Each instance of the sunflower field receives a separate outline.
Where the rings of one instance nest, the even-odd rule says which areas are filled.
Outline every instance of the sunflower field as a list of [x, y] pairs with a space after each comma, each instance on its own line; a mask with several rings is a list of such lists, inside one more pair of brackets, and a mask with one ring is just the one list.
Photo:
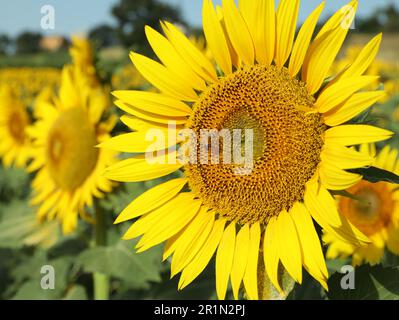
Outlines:
[[[201, 0], [202, 27], [197, 28], [181, 18], [177, 9], [157, 0], [133, 1], [122, 0], [112, 11], [121, 16], [129, 9], [137, 21], [132, 34], [112, 33], [111, 40], [105, 39], [106, 27], [87, 36], [68, 35], [65, 47], [59, 53], [24, 53], [18, 41], [15, 49], [1, 53], [1, 35], [0, 43], [0, 300], [399, 300], [399, 23], [399, 2], [379, 12], [386, 19], [356, 18], [365, 1], [353, 0], [341, 6], [335, 2], [334, 13], [326, 10], [329, 1], [310, 2], [295, 0]], [[110, 41], [120, 36], [118, 44]]]

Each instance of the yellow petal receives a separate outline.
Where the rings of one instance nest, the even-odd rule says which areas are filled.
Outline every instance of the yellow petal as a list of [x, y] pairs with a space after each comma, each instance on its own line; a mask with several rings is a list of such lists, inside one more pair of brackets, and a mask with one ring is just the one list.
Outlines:
[[387, 248], [392, 252], [397, 255], [399, 255], [399, 233], [397, 229], [393, 229], [389, 232], [387, 240]]
[[[112, 150], [121, 152], [132, 153], [139, 153], [152, 152], [166, 149], [173, 146], [177, 144], [177, 134], [175, 139], [166, 139], [167, 132], [159, 129], [153, 129], [153, 131], [143, 132], [135, 132], [123, 134], [114, 137], [109, 139], [98, 145], [98, 147]], [[162, 139], [154, 139], [154, 135], [155, 133], [158, 137], [162, 137]]]
[[[125, 233], [122, 238], [124, 240], [128, 240], [136, 238], [142, 235], [150, 229], [164, 214], [168, 209], [170, 207], [164, 205], [149, 213], [141, 216], [138, 220], [133, 223]], [[174, 203], [173, 198], [170, 202]]]
[[296, 228], [291, 216], [285, 211], [282, 211], [279, 215], [276, 222], [276, 226], [278, 239], [278, 245], [279, 249], [278, 254], [285, 268], [294, 280], [300, 283], [302, 282], [302, 262], [301, 249]]
[[315, 106], [321, 113], [325, 113], [335, 107], [349, 98], [357, 91], [367, 86], [379, 78], [378, 77], [372, 76], [356, 76], [341, 80], [322, 91], [317, 100]]
[[203, 28], [204, 32], [209, 48], [213, 55], [216, 61], [222, 70], [226, 74], [230, 74], [232, 71], [232, 63], [226, 39], [222, 28], [212, 3], [211, 0], [203, 0]]
[[206, 81], [211, 83], [217, 81], [217, 75], [215, 69], [212, 64], [198, 48], [176, 27], [172, 24], [166, 21], [161, 23], [163, 29], [166, 35], [169, 40], [173, 45], [180, 55], [194, 70], [199, 75]]
[[238, 299], [238, 294], [240, 287], [241, 282], [243, 278], [247, 264], [248, 258], [248, 253], [250, 249], [250, 240], [249, 227], [246, 223], [240, 230], [237, 235], [236, 240], [236, 244], [235, 248], [233, 264], [231, 274], [231, 281], [233, 294], [235, 299]]
[[165, 243], [163, 252], [162, 261], [164, 261], [166, 260], [173, 254], [177, 247], [179, 243], [180, 237], [182, 235], [186, 228], [184, 228], [181, 230], [173, 236], [168, 239]]
[[320, 164], [319, 168], [319, 172], [320, 180], [324, 187], [330, 190], [344, 190], [351, 187], [357, 183], [362, 180], [362, 176], [358, 174], [351, 173], [338, 168], [334, 164], [330, 162], [325, 161]]
[[372, 158], [375, 158], [376, 156], [376, 151], [375, 144], [362, 144], [361, 146], [360, 144], [359, 152], [363, 153], [363, 154], [367, 155]]
[[358, 0], [353, 0], [346, 5], [342, 7], [331, 16], [329, 20], [325, 23], [317, 35], [315, 41], [327, 33], [327, 32], [340, 27], [344, 29], [349, 29], [352, 23], [358, 6]]
[[222, 0], [222, 7], [224, 19], [227, 31], [232, 44], [239, 57], [248, 65], [252, 65], [254, 61], [255, 55], [253, 41], [247, 25], [236, 6], [235, 5], [234, 0]]
[[186, 229], [181, 236], [173, 256], [171, 267], [171, 275], [172, 277], [183, 269], [194, 257], [200, 249], [206, 240], [207, 235], [208, 236], [212, 229], [214, 221], [215, 212], [208, 211], [208, 207], [203, 206], [197, 216], [186, 228]]
[[312, 215], [314, 211], [319, 215], [323, 216], [324, 220], [328, 221], [331, 226], [336, 227], [341, 227], [342, 223], [342, 219], [337, 210], [337, 205], [334, 198], [331, 195], [323, 186], [319, 186], [316, 182], [315, 184], [309, 182], [307, 185], [305, 194], [304, 198], [306, 206], [309, 210]]
[[224, 300], [226, 292], [233, 261], [235, 244], [236, 231], [235, 227], [235, 223], [230, 223], [228, 227], [225, 230], [217, 251], [216, 260], [216, 289], [217, 295], [219, 300]]
[[[182, 165], [172, 159], [176, 159], [176, 152], [164, 155], [160, 154], [149, 161], [145, 156], [138, 156], [123, 160], [115, 164], [108, 167], [103, 175], [109, 179], [124, 182], [136, 182], [150, 180], [165, 176], [179, 169]], [[171, 163], [169, 164], [167, 159], [171, 159]]]
[[182, 59], [171, 43], [163, 36], [155, 30], [149, 26], [145, 26], [145, 31], [147, 38], [154, 52], [164, 65], [174, 74], [174, 78], [179, 78], [187, 82], [191, 87], [202, 91], [206, 89], [206, 85], [204, 81], [192, 70], [190, 65], [186, 63], [186, 61]]
[[279, 68], [283, 67], [289, 56], [291, 52], [295, 35], [298, 14], [300, 1], [298, 0], [280, 0], [280, 2], [277, 10], [276, 23], [276, 53], [275, 60], [276, 64]]
[[341, 169], [348, 169], [359, 168], [369, 166], [374, 162], [374, 159], [366, 153], [367, 154], [356, 151], [354, 148], [349, 148], [339, 144], [335, 143], [329, 143], [324, 145], [321, 155], [321, 160], [335, 165], [336, 166]]
[[279, 257], [278, 254], [278, 237], [277, 235], [278, 231], [276, 228], [276, 218], [272, 217], [269, 221], [267, 225], [265, 233], [263, 253], [264, 255], [264, 262], [265, 268], [269, 278], [275, 287], [279, 292], [283, 292], [283, 291], [279, 283], [278, 276]]
[[336, 126], [341, 124], [353, 118], [364, 111], [378, 101], [385, 95], [385, 91], [372, 91], [370, 92], [362, 92], [354, 94], [347, 100], [337, 107], [324, 115], [325, 123], [330, 126]]
[[369, 67], [374, 60], [378, 52], [381, 43], [382, 37], [381, 33], [374, 37], [362, 50], [348, 69], [344, 72], [340, 78], [342, 79], [355, 76], [359, 76], [363, 74]]
[[201, 203], [199, 200], [194, 200], [194, 197], [192, 193], [181, 193], [172, 200], [168, 202], [160, 209], [164, 213], [142, 237], [136, 247], [138, 248], [137, 252], [142, 252], [168, 239], [178, 232], [194, 218], [200, 209]]
[[123, 210], [115, 221], [115, 223], [120, 223], [129, 220], [147, 213], [153, 210], [162, 205], [176, 196], [182, 189], [187, 182], [187, 179], [183, 178], [177, 178], [158, 185], [154, 187], [143, 193], [134, 200]]
[[296, 226], [302, 250], [303, 263], [307, 271], [327, 290], [327, 283], [328, 273], [319, 238], [310, 215], [305, 206], [301, 203], [297, 202], [291, 209], [290, 214]]
[[[138, 131], [145, 132], [152, 129], [156, 129], [165, 130], [166, 134], [167, 134], [168, 125], [164, 124], [150, 121], [146, 121], [141, 119], [134, 116], [126, 115], [124, 115], [120, 117], [121, 122], [123, 123], [132, 130], [134, 131]], [[179, 130], [181, 129], [181, 125], [176, 125], [176, 129]]]
[[224, 233], [224, 229], [226, 221], [225, 219], [219, 219], [215, 221], [212, 231], [204, 244], [195, 257], [184, 269], [180, 278], [178, 287], [179, 291], [188, 285], [202, 272], [209, 262], [217, 248], [219, 244]]
[[357, 245], [369, 242], [368, 238], [348, 222], [346, 218], [338, 213], [337, 205], [334, 199], [331, 195], [325, 188], [314, 181], [307, 182], [304, 200], [305, 204], [312, 216], [321, 227], [346, 242], [350, 242]]
[[313, 42], [309, 49], [304, 62], [302, 70], [302, 80], [306, 82], [309, 94], [314, 94], [319, 90], [328, 74], [329, 71], [345, 39], [348, 30], [338, 27], [336, 29], [328, 31], [318, 39]]
[[58, 106], [64, 107], [62, 108], [74, 107], [81, 104], [81, 100], [80, 96], [75, 88], [75, 85], [73, 77], [73, 66], [67, 66], [63, 68], [61, 75], [61, 83], [59, 93], [59, 98], [61, 102]]
[[126, 90], [120, 91], [114, 91], [112, 94], [118, 99], [143, 111], [170, 117], [183, 117], [188, 116], [192, 113], [192, 109], [188, 105], [181, 101], [161, 94], [149, 92], [142, 91]]
[[242, 62], [235, 50], [233, 46], [229, 37], [224, 19], [223, 12], [221, 6], [216, 6], [216, 12], [223, 30], [227, 44], [229, 51], [232, 63], [233, 66], [237, 68], [237, 69], [241, 67]]
[[180, 100], [189, 101], [197, 101], [198, 97], [194, 90], [188, 83], [183, 80], [179, 78], [173, 77], [173, 73], [170, 72], [169, 69], [157, 62], [142, 55], [132, 52], [131, 52], [130, 56], [132, 61], [139, 72], [153, 85], [161, 91], [170, 96]]
[[258, 259], [260, 247], [260, 238], [261, 232], [259, 223], [254, 223], [250, 229], [250, 243], [248, 255], [248, 260], [243, 280], [248, 298], [252, 300], [258, 300]]
[[117, 100], [114, 102], [116, 106], [125, 112], [136, 117], [150, 122], [167, 125], [170, 124], [174, 124], [178, 125], [187, 123], [187, 118], [175, 117], [170, 117], [144, 111], [132, 106], [125, 103], [120, 100]]
[[388, 139], [394, 134], [390, 131], [369, 125], [342, 125], [328, 129], [325, 133], [325, 138], [327, 143], [336, 143], [348, 146], [366, 143], [376, 142]]
[[398, 150], [396, 149], [392, 149], [387, 158], [387, 160], [384, 168], [389, 171], [394, 172], [396, 165], [398, 153]]
[[384, 168], [386, 164], [389, 153], [391, 148], [390, 149], [390, 145], [385, 145], [378, 154], [376, 158], [375, 165], [380, 168]]
[[238, 2], [238, 4], [239, 10], [242, 16], [245, 20], [248, 26], [252, 28], [254, 25], [255, 16], [255, 12], [257, 8], [257, 4], [256, 1], [240, 0]]
[[320, 15], [325, 5], [323, 1], [309, 16], [303, 24], [299, 32], [294, 45], [289, 63], [289, 71], [292, 78], [297, 75], [301, 68], [308, 50], [310, 42]]

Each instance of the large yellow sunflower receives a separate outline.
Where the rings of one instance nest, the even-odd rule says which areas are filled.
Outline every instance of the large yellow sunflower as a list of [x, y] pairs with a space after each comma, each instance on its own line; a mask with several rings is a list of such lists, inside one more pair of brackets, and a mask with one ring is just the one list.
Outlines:
[[[346, 216], [348, 220], [362, 232], [369, 237], [371, 243], [360, 247], [352, 244], [343, 242], [330, 233], [326, 232], [323, 237], [324, 241], [329, 244], [327, 252], [327, 258], [334, 259], [338, 257], [347, 257], [352, 256], [352, 264], [358, 265], [365, 261], [371, 264], [375, 264], [380, 262], [383, 256], [385, 246], [392, 252], [399, 255], [399, 198], [398, 185], [385, 182], [372, 183], [365, 181], [361, 181], [347, 190], [354, 198], [342, 197], [339, 198], [339, 207], [342, 214]], [[374, 166], [399, 174], [399, 165], [397, 161], [398, 150], [389, 148], [391, 146], [385, 146], [377, 156], [375, 161]], [[375, 156], [376, 151], [374, 145], [361, 145], [361, 151], [371, 156]]]
[[4, 166], [8, 167], [14, 164], [17, 167], [21, 167], [25, 166], [31, 155], [31, 144], [26, 131], [30, 124], [30, 117], [26, 107], [17, 97], [10, 87], [4, 85], [0, 90], [0, 136], [1, 140], [0, 147], [0, 156], [2, 159]]
[[[116, 223], [140, 217], [124, 235], [125, 240], [141, 236], [136, 248], [141, 252], [165, 241], [164, 260], [173, 255], [171, 266], [172, 277], [181, 272], [179, 289], [186, 287], [200, 274], [216, 251], [216, 286], [218, 297], [224, 299], [230, 278], [234, 296], [238, 297], [241, 282], [249, 299], [263, 298], [262, 285], [266, 274], [279, 291], [279, 266], [283, 266], [293, 279], [300, 283], [302, 279], [302, 266], [326, 288], [327, 270], [320, 243], [312, 218], [323, 228], [343, 240], [353, 243], [368, 241], [337, 209], [335, 201], [328, 190], [346, 189], [361, 180], [361, 176], [344, 170], [370, 165], [373, 159], [348, 147], [354, 145], [388, 139], [392, 133], [369, 125], [343, 124], [371, 105], [384, 94], [380, 91], [358, 92], [376, 78], [362, 75], [374, 58], [382, 35], [374, 38], [349, 67], [327, 83], [326, 78], [348, 32], [358, 3], [354, 1], [333, 15], [313, 39], [313, 33], [324, 3], [314, 10], [295, 36], [299, 4], [298, 0], [282, 0], [275, 13], [274, 0], [240, 1], [238, 9], [233, 0], [223, 0], [218, 14], [210, 0], [203, 1], [203, 27], [206, 40], [214, 59], [208, 60], [177, 27], [167, 22], [162, 22], [165, 37], [149, 27], [145, 29], [150, 44], [161, 63], [133, 52], [130, 56], [137, 69], [160, 92], [116, 91], [117, 105], [130, 115], [122, 116], [122, 121], [135, 131], [104, 142], [103, 147], [133, 153], [143, 153], [109, 167], [105, 174], [109, 179], [132, 182], [155, 179], [182, 169], [182, 176], [154, 187], [137, 198], [121, 213]], [[225, 163], [173, 162], [174, 158], [184, 153], [173, 151], [174, 133], [167, 139], [167, 143], [149, 141], [156, 127], [158, 133], [169, 133], [167, 125], [170, 121], [201, 136], [201, 130], [253, 129], [253, 168], [251, 174], [238, 174], [237, 165]], [[150, 158], [149, 151], [165, 149], [166, 161], [161, 152]], [[199, 146], [193, 153], [201, 158], [203, 150]], [[242, 152], [243, 144], [237, 143], [233, 149]], [[186, 142], [180, 146], [188, 151]]]
[[109, 138], [109, 134], [116, 122], [114, 116], [105, 117], [108, 105], [108, 94], [100, 88], [95, 89], [88, 86], [86, 81], [76, 76], [74, 66], [65, 66], [63, 70], [59, 96], [52, 99], [55, 103], [50, 103], [43, 100], [38, 102], [35, 114], [38, 119], [29, 131], [34, 143], [33, 160], [28, 169], [32, 171], [39, 170], [32, 183], [33, 193], [32, 205], [38, 205], [38, 217], [42, 220], [46, 218], [50, 220], [57, 218], [62, 225], [63, 233], [71, 233], [76, 227], [79, 213], [83, 218], [90, 218], [85, 211], [85, 206], [93, 206], [93, 197], [101, 198], [105, 192], [111, 192], [113, 183], [101, 175], [105, 167], [115, 162], [116, 152], [98, 149], [94, 147], [99, 143]]

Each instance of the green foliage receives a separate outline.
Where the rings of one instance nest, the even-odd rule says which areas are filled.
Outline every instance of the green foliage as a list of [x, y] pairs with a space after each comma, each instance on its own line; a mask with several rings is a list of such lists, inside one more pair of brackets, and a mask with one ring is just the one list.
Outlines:
[[[2, 203], [6, 203], [12, 200], [17, 199], [25, 198], [29, 192], [29, 188], [30, 178], [28, 174], [22, 169], [10, 168], [5, 168], [2, 166], [0, 166], [0, 207]], [[1, 213], [0, 216], [1, 219]]]
[[341, 289], [341, 280], [344, 275], [338, 272], [331, 276], [328, 282], [330, 290], [327, 294], [329, 299], [350, 300], [372, 300], [376, 299], [385, 300], [399, 300], [399, 267], [384, 267], [381, 265], [374, 266], [364, 265], [355, 269], [354, 273], [355, 275], [355, 289]]
[[20, 200], [16, 200], [7, 205], [0, 205], [0, 242], [3, 247], [21, 247], [23, 244], [24, 238], [30, 234], [37, 226], [36, 222], [36, 218], [31, 208], [28, 207], [26, 202]]
[[0, 55], [3, 55], [8, 53], [9, 49], [11, 43], [11, 40], [8, 35], [4, 34], [0, 34]]
[[371, 167], [355, 169], [348, 170], [348, 171], [362, 175], [364, 180], [374, 183], [378, 182], [383, 181], [396, 184], [399, 184], [399, 176], [389, 171], [375, 167], [371, 166]]
[[35, 54], [21, 54], [5, 56], [0, 56], [0, 67], [47, 67], [62, 68], [63, 65], [70, 62], [69, 54], [66, 50], [62, 51], [52, 53], [48, 52], [42, 52]]
[[140, 254], [135, 253], [132, 242], [124, 241], [120, 241], [114, 245], [106, 247], [100, 247], [90, 248], [82, 252], [77, 258], [76, 263], [80, 264], [85, 272], [91, 273], [96, 272], [102, 273], [123, 281], [130, 286], [136, 289], [148, 288], [149, 281], [156, 282], [160, 282], [160, 272], [162, 268], [160, 248], [156, 248]]
[[144, 32], [144, 27], [148, 25], [160, 31], [160, 25], [159, 20], [161, 16], [163, 20], [178, 23], [183, 23], [180, 12], [176, 7], [158, 0], [137, 0], [133, 1], [129, 0], [120, 0], [112, 9], [112, 14], [118, 22], [117, 33], [120, 41], [125, 47], [130, 48], [133, 46], [141, 51], [150, 52], [147, 43], [146, 37]]
[[15, 49], [18, 54], [35, 53], [39, 52], [40, 50], [40, 41], [42, 37], [41, 34], [33, 32], [24, 32], [17, 36], [15, 40]]

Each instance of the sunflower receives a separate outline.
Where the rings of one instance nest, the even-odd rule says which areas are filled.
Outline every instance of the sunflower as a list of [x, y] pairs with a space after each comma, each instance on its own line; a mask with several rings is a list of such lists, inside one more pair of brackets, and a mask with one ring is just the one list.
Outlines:
[[93, 206], [93, 197], [100, 198], [107, 192], [111, 191], [113, 183], [101, 175], [104, 168], [115, 161], [116, 153], [112, 151], [98, 150], [95, 146], [104, 140], [109, 138], [109, 134], [116, 122], [113, 116], [105, 117], [108, 105], [107, 93], [99, 88], [95, 89], [88, 86], [86, 81], [78, 77], [74, 66], [65, 66], [63, 70], [59, 96], [52, 99], [53, 103], [46, 102], [45, 100], [39, 101], [35, 113], [38, 119], [29, 131], [33, 141], [33, 161], [27, 169], [38, 172], [32, 183], [33, 191], [32, 205], [38, 205], [38, 220], [57, 218], [62, 225], [63, 232], [67, 234], [75, 230], [77, 223], [78, 215], [90, 221], [90, 216], [86, 213], [85, 208]]
[[75, 36], [72, 36], [72, 45], [69, 51], [70, 55], [72, 58], [72, 62], [76, 67], [75, 72], [79, 74], [78, 76], [82, 78], [87, 80], [89, 86], [95, 87], [99, 85], [96, 68], [95, 69], [94, 60], [93, 49], [91, 44], [89, 40]]
[[1, 139], [0, 150], [0, 157], [2, 158], [4, 166], [8, 167], [14, 164], [17, 167], [24, 167], [31, 156], [31, 144], [26, 131], [30, 124], [30, 116], [26, 107], [17, 97], [11, 88], [7, 86], [3, 86], [0, 91], [0, 135]]
[[[324, 242], [328, 243], [327, 258], [334, 259], [338, 257], [347, 257], [352, 256], [352, 264], [358, 265], [365, 261], [371, 264], [375, 264], [380, 262], [383, 256], [385, 247], [395, 254], [399, 255], [399, 194], [397, 185], [386, 182], [371, 183], [363, 180], [347, 190], [353, 197], [340, 197], [338, 201], [341, 213], [346, 216], [348, 220], [362, 232], [369, 237], [371, 243], [359, 247], [352, 244], [342, 242], [327, 232], [323, 237]], [[398, 151], [389, 147], [391, 146], [385, 146], [377, 156], [374, 165], [374, 166], [399, 174], [399, 164], [397, 160]], [[362, 145], [360, 151], [371, 156], [375, 156], [376, 151], [374, 145]]]
[[[391, 132], [368, 125], [343, 124], [377, 101], [384, 93], [380, 91], [358, 92], [376, 78], [362, 75], [374, 58], [381, 39], [381, 34], [371, 40], [349, 67], [327, 82], [327, 74], [343, 43], [353, 19], [358, 3], [353, 1], [333, 15], [312, 40], [313, 33], [324, 4], [319, 5], [306, 20], [294, 39], [300, 1], [281, 0], [275, 13], [274, 0], [240, 1], [238, 9], [233, 0], [222, 0], [222, 7], [216, 10], [210, 0], [203, 1], [203, 28], [208, 47], [214, 58], [210, 60], [175, 26], [167, 22], [161, 23], [165, 36], [146, 26], [145, 31], [150, 44], [161, 63], [132, 52], [131, 59], [138, 70], [160, 92], [115, 91], [116, 105], [129, 114], [120, 119], [135, 131], [115, 137], [103, 143], [102, 147], [137, 154], [108, 168], [104, 173], [108, 178], [119, 181], [134, 182], [155, 179], [179, 171], [182, 176], [160, 184], [137, 197], [117, 218], [116, 223], [138, 218], [124, 235], [124, 240], [142, 236], [136, 247], [139, 253], [165, 241], [163, 259], [171, 257], [171, 276], [181, 273], [178, 288], [183, 289], [202, 272], [216, 252], [216, 289], [218, 298], [224, 299], [230, 278], [234, 298], [238, 298], [241, 282], [249, 299], [263, 298], [263, 283], [267, 277], [281, 293], [279, 277], [282, 266], [294, 280], [302, 283], [302, 265], [325, 289], [328, 275], [320, 243], [312, 218], [325, 230], [350, 243], [363, 243], [369, 240], [338, 212], [335, 200], [328, 190], [344, 190], [360, 181], [362, 176], [344, 170], [370, 165], [373, 159], [347, 146], [384, 140], [392, 136]], [[215, 130], [253, 129], [253, 168], [249, 174], [239, 174], [240, 164], [173, 161], [189, 150], [186, 140], [177, 140], [179, 149], [173, 148], [175, 138], [173, 132], [166, 143], [148, 141], [150, 129], [167, 133], [171, 121], [179, 128], [186, 128], [199, 137], [202, 130]], [[201, 145], [194, 149], [194, 155], [204, 160]], [[234, 150], [243, 151], [244, 141], [234, 145]]]

